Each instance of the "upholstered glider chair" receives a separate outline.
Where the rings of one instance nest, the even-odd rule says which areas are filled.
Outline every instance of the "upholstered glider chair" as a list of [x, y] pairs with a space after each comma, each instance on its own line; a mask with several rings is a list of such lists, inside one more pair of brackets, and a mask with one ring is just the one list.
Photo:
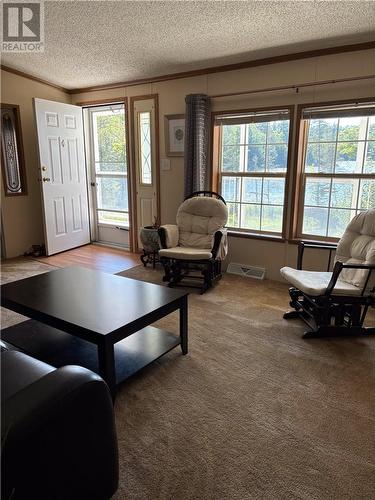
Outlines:
[[[375, 334], [375, 324], [364, 328], [364, 321], [369, 307], [375, 307], [375, 209], [370, 209], [356, 215], [349, 224], [344, 234], [337, 245], [324, 245], [303, 243], [299, 243], [297, 269], [286, 267], [281, 268], [281, 274], [292, 286], [289, 290], [291, 300], [290, 305], [295, 309], [284, 314], [284, 319], [301, 318], [311, 329], [304, 334], [304, 338], [342, 335]], [[330, 261], [326, 272], [315, 272], [302, 270], [303, 253], [305, 248], [327, 248], [330, 253], [336, 249], [333, 272], [329, 272]]]
[[164, 225], [159, 228], [159, 234], [161, 246], [159, 253], [160, 261], [164, 267], [165, 273], [163, 280], [168, 282], [168, 286], [177, 286], [184, 279], [184, 286], [196, 286], [197, 280], [201, 281], [201, 293], [203, 293], [221, 278], [221, 262], [227, 254], [227, 232], [224, 227], [228, 217], [228, 211], [225, 201], [219, 194], [209, 191], [197, 191], [187, 198], [178, 209], [176, 221], [177, 225]]

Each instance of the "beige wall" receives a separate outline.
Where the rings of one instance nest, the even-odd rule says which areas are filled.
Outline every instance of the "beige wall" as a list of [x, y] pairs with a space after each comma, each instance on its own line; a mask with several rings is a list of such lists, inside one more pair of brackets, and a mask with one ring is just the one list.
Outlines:
[[[286, 85], [300, 84], [304, 82], [362, 76], [375, 74], [375, 50], [369, 50], [307, 59], [229, 72], [218, 73], [151, 84], [131, 86], [105, 91], [97, 91], [71, 95], [72, 103], [101, 99], [152, 94], [159, 94], [160, 158], [165, 157], [164, 125], [164, 115], [184, 113], [185, 108], [184, 95], [200, 92], [210, 95]], [[43, 239], [37, 165], [37, 155], [34, 122], [32, 112], [32, 97], [36, 97], [69, 102], [70, 96], [44, 85], [3, 72], [3, 86], [2, 101], [21, 105], [21, 117], [26, 157], [29, 195], [23, 198], [6, 199], [3, 208], [8, 256], [20, 254], [32, 243], [38, 243]], [[301, 89], [298, 93], [294, 91], [276, 92], [213, 100], [213, 110], [220, 110], [263, 107], [365, 97], [375, 97], [374, 80]], [[296, 245], [285, 243], [231, 237], [228, 261], [267, 267], [267, 278], [279, 280], [279, 268], [284, 265], [295, 265]], [[161, 172], [161, 223], [173, 223], [177, 209], [183, 198], [183, 158], [171, 158], [171, 170]], [[312, 268], [318, 268], [325, 264], [325, 253], [320, 251], [307, 253], [307, 264]]]
[[40, 188], [38, 180], [38, 170], [39, 166], [36, 134], [33, 110], [33, 98], [36, 97], [63, 102], [70, 102], [70, 95], [49, 86], [1, 70], [1, 103], [18, 104], [20, 108], [20, 117], [24, 150], [28, 195], [8, 197], [4, 196], [3, 182], [1, 180], [1, 187], [3, 231], [6, 257], [9, 258], [21, 255], [33, 244], [42, 244], [44, 240], [41, 204]]
[[[132, 96], [156, 93], [159, 95], [160, 151], [161, 158], [165, 157], [164, 124], [164, 115], [171, 114], [184, 113], [185, 107], [184, 99], [186, 94], [201, 92], [209, 95], [258, 89], [284, 85], [294, 85], [306, 82], [363, 76], [375, 74], [375, 50], [338, 54], [253, 68], [174, 80], [159, 83], [126, 87], [109, 91], [90, 92], [72, 96], [73, 103], [83, 101], [122, 96]], [[294, 91], [276, 92], [213, 100], [213, 110], [252, 108], [265, 106], [296, 105], [302, 103], [366, 97], [375, 97], [374, 79], [311, 88], [301, 88], [298, 93]], [[279, 269], [284, 265], [296, 265], [296, 245], [285, 243], [230, 237], [228, 261], [267, 267], [267, 277], [271, 279], [279, 279]], [[173, 223], [177, 209], [183, 198], [183, 158], [171, 158], [171, 171], [161, 171], [161, 223]], [[318, 269], [326, 266], [326, 251], [307, 251], [306, 262], [309, 268]]]

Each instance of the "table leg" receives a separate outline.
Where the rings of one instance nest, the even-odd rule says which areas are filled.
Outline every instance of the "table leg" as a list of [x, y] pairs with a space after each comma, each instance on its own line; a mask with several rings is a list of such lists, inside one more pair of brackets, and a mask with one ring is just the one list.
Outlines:
[[114, 345], [109, 342], [104, 342], [98, 346], [99, 375], [104, 379], [108, 386], [110, 390], [113, 400], [115, 399], [116, 391], [116, 375], [115, 368], [114, 349]]
[[185, 296], [181, 298], [179, 311], [180, 321], [180, 329], [181, 349], [184, 355], [188, 353], [188, 298], [189, 297]]

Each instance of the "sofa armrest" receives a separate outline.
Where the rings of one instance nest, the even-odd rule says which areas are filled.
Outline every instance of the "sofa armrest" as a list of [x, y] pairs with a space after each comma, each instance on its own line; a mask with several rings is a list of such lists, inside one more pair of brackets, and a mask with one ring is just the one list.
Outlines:
[[227, 254], [228, 248], [228, 242], [227, 235], [228, 231], [227, 228], [222, 228], [218, 230], [217, 230], [214, 235], [214, 241], [213, 246], [211, 251], [212, 253], [213, 258], [223, 260]]
[[2, 412], [2, 463], [7, 465], [2, 472], [3, 480], [2, 491], [16, 491], [23, 499], [22, 494], [31, 497], [34, 492], [38, 494], [38, 499], [57, 498], [88, 498], [97, 499], [110, 498], [118, 487], [118, 453], [112, 401], [107, 385], [99, 376], [81, 367], [66, 366], [49, 373], [17, 392], [4, 402]]
[[172, 248], [178, 246], [179, 240], [179, 229], [177, 225], [168, 224], [159, 227], [158, 232], [160, 240], [161, 246], [163, 248]]

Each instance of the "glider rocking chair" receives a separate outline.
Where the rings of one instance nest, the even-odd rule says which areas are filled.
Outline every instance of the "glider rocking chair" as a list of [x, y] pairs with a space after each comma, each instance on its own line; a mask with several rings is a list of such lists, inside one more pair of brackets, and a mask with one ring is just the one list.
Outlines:
[[[297, 270], [286, 266], [281, 269], [281, 274], [292, 286], [289, 290], [291, 300], [289, 305], [295, 309], [284, 314], [284, 319], [301, 318], [311, 329], [304, 334], [304, 338], [323, 337], [345, 335], [375, 334], [375, 324], [367, 327], [363, 325], [369, 307], [375, 307], [375, 209], [370, 209], [356, 215], [349, 224], [344, 234], [337, 245], [321, 245], [317, 243], [308, 243], [300, 242], [298, 250]], [[330, 263], [329, 259], [327, 272], [316, 272], [302, 270], [302, 261], [305, 248], [324, 248], [329, 250], [331, 258], [332, 251], [336, 250], [335, 262], [333, 272], [329, 272]]]
[[185, 286], [198, 287], [192, 284], [195, 279], [202, 282], [200, 288], [202, 294], [222, 277], [221, 270], [221, 262], [227, 254], [227, 232], [224, 227], [228, 217], [228, 211], [225, 201], [219, 194], [209, 191], [197, 191], [184, 200], [178, 210], [175, 225], [168, 224], [160, 227], [159, 232], [161, 247], [159, 253], [160, 261], [164, 268], [165, 274], [162, 281], [167, 281], [169, 287], [178, 286], [182, 280], [186, 278]]

